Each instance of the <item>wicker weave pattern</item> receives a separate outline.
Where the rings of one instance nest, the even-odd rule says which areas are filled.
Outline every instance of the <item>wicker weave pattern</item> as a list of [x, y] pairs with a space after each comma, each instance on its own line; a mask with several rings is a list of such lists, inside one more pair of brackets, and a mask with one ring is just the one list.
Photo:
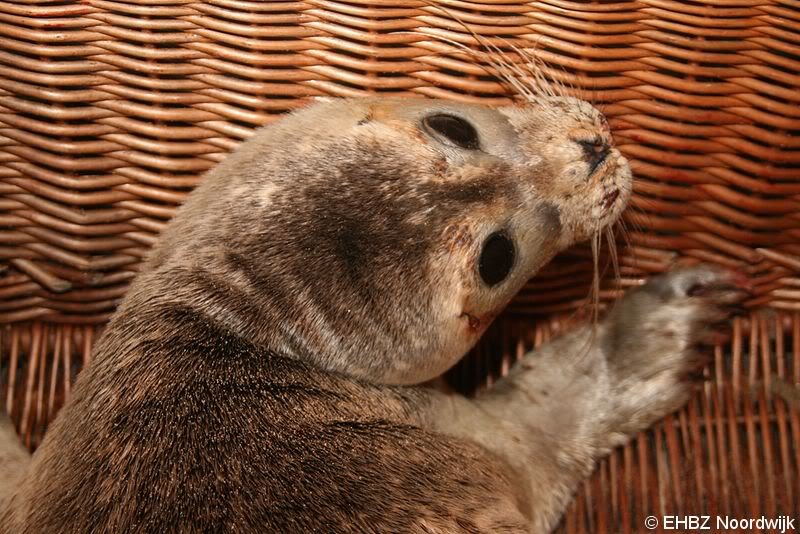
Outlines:
[[[756, 315], [734, 321], [730, 352], [716, 349], [714, 372], [705, 390], [690, 401], [688, 407], [639, 437], [601, 463], [594, 477], [584, 485], [564, 519], [564, 532], [643, 532], [643, 520], [650, 515], [727, 515], [735, 518], [800, 514], [800, 412], [775, 397], [777, 380], [800, 385], [800, 313], [779, 313], [774, 316]], [[91, 345], [98, 333], [91, 326], [61, 327], [39, 323], [19, 325], [0, 334], [1, 358], [17, 373], [10, 373], [6, 402], [25, 442], [32, 447], [39, 442], [47, 424], [68, 394], [78, 370], [89, 361]], [[472, 383], [503, 373], [515, 359], [532, 347], [544, 343], [564, 329], [566, 322], [555, 318], [532, 329], [529, 321], [501, 321], [491, 330], [470, 364], [455, 369], [459, 383]]]
[[[200, 175], [260, 124], [316, 95], [346, 96], [385, 92], [465, 99], [484, 96], [500, 102], [506, 92], [471, 60], [434, 36], [470, 43], [471, 38], [458, 22], [421, 2], [251, 2], [230, 0], [113, 2], [92, 0], [84, 3], [0, 2], [0, 229], [0, 255], [12, 265], [0, 284], [0, 323], [38, 318], [63, 322], [103, 322], [124, 291], [143, 255], [173, 211]], [[788, 3], [712, 2], [703, 6], [662, 0], [592, 4], [555, 0], [547, 2], [441, 2], [480, 35], [501, 36], [520, 46], [536, 46], [541, 57], [556, 67], [550, 73], [601, 104], [611, 118], [620, 144], [634, 162], [637, 194], [627, 218], [633, 247], [623, 258], [623, 274], [629, 281], [662, 269], [674, 253], [745, 269], [757, 284], [757, 304], [800, 310], [800, 136], [800, 10]], [[522, 311], [543, 311], [572, 306], [585, 295], [549, 283], [519, 300]]]
[[[506, 103], [507, 90], [447, 40], [474, 45], [461, 23], [418, 0], [208, 1], [179, 0], [0, 1], [0, 325], [0, 365], [7, 402], [28, 443], [35, 445], [89, 353], [96, 331], [114, 309], [154, 239], [201, 174], [261, 125], [317, 96], [353, 96], [371, 93], [404, 94]], [[800, 118], [800, 7], [794, 0], [602, 1], [441, 0], [437, 2], [494, 45], [533, 48], [550, 65], [549, 74], [602, 107], [637, 176], [632, 209], [625, 214], [628, 233], [620, 258], [623, 289], [683, 258], [732, 266], [747, 272], [757, 291], [749, 307], [778, 310], [778, 316], [754, 315], [737, 325], [728, 360], [719, 348], [714, 380], [688, 409], [606, 461], [565, 519], [569, 531], [640, 531], [642, 518], [651, 513], [728, 513], [749, 516], [800, 511], [800, 422], [797, 412], [773, 398], [769, 382], [774, 374], [800, 384]], [[584, 308], [592, 269], [586, 248], [578, 247], [544, 270], [512, 304], [513, 320], [502, 321], [471, 362], [455, 372], [465, 382], [500, 368], [529, 346], [545, 340], [561, 323], [552, 314]], [[612, 300], [621, 289], [607, 282], [601, 297]], [[530, 315], [551, 317], [532, 329]]]

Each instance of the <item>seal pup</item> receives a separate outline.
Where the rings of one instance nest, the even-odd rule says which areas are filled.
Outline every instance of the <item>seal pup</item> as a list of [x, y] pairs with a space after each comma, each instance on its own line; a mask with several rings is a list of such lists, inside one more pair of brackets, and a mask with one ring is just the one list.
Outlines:
[[174, 218], [97, 345], [93, 356], [36, 453], [14, 468], [20, 473], [0, 498], [3, 533], [94, 532], [546, 532], [556, 524], [578, 483], [591, 472], [596, 459], [688, 400], [691, 373], [706, 362], [697, 345], [709, 341], [742, 292], [733, 273], [708, 267], [689, 268], [656, 278], [627, 295], [604, 322], [578, 330], [526, 356], [496, 386], [472, 399], [417, 387], [451, 367], [472, 345], [521, 285], [560, 250], [603, 229], [618, 218], [631, 192], [631, 174], [626, 161], [612, 145], [606, 120], [589, 104], [572, 98], [544, 97], [501, 109], [433, 100], [371, 98], [318, 103], [265, 127], [211, 171]]

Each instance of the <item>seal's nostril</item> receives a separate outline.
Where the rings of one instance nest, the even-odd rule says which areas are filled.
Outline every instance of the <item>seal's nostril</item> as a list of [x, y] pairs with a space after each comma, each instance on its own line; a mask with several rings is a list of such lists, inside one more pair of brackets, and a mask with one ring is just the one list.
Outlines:
[[592, 175], [607, 157], [610, 151], [610, 146], [607, 140], [601, 137], [595, 137], [591, 139], [581, 140], [576, 141], [581, 147], [584, 153], [584, 157], [589, 165], [589, 175]]

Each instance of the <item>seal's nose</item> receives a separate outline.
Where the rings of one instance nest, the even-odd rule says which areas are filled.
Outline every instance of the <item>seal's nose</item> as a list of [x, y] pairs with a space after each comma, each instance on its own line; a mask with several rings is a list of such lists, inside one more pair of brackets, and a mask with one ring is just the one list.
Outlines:
[[573, 139], [583, 150], [585, 160], [589, 165], [588, 176], [593, 176], [598, 167], [603, 163], [609, 154], [611, 149], [611, 144], [608, 138], [605, 136], [594, 134], [587, 136], [580, 136]]

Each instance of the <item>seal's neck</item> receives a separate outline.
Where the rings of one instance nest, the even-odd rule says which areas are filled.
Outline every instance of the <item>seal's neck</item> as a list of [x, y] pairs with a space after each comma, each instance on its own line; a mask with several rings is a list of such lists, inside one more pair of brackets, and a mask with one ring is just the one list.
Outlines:
[[[425, 295], [391, 290], [383, 287], [357, 288], [358, 293], [348, 292], [348, 285], [337, 284], [337, 276], [328, 276], [327, 291], [306, 285], [301, 277], [264, 265], [259, 271], [243, 269], [241, 261], [224, 267], [209, 256], [204, 256], [202, 261], [182, 262], [174, 261], [141, 274], [133, 283], [125, 300], [110, 324], [115, 336], [125, 336], [125, 323], [158, 322], [159, 315], [179, 307], [201, 314], [214, 324], [251, 343], [266, 354], [276, 354], [303, 362], [319, 369], [376, 384], [408, 385], [421, 383], [441, 374], [461, 357], [470, 346], [460, 346], [440, 334], [446, 330], [431, 320], [430, 305], [432, 299]], [[392, 301], [379, 300], [384, 294], [392, 296]]]
[[[260, 353], [294, 359], [326, 371], [362, 378], [357, 372], [335, 363], [342, 360], [334, 340], [324, 329], [324, 322], [314, 317], [313, 307], [303, 303], [302, 293], [284, 291], [278, 286], [253, 288], [251, 282], [246, 282], [217, 269], [162, 267], [143, 273], [133, 282], [125, 299], [113, 317], [95, 355], [98, 358], [116, 358], [130, 353], [129, 346], [150, 339], [180, 336], [179, 332], [164, 331], [160, 326], [162, 319], [176, 313], [193, 314], [231, 335], [244, 340], [256, 347]], [[142, 330], [141, 325], [153, 325]]]

